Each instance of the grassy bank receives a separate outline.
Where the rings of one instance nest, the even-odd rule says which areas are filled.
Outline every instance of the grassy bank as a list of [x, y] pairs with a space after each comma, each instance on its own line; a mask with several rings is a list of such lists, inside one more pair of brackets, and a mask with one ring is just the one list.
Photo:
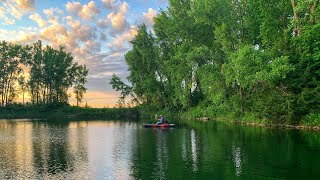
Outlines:
[[0, 119], [5, 119], [28, 118], [58, 118], [62, 117], [73, 118], [101, 118], [105, 119], [120, 118], [138, 118], [139, 114], [137, 108], [87, 108], [65, 105], [31, 105], [27, 106], [17, 105], [13, 105], [9, 106], [0, 108]]
[[320, 129], [320, 113], [311, 113], [302, 117], [301, 119], [294, 121], [288, 119], [284, 117], [282, 118], [268, 118], [257, 113], [250, 112], [246, 112], [242, 114], [235, 113], [227, 109], [224, 111], [220, 110], [220, 111], [213, 107], [202, 107], [198, 106], [198, 107], [193, 108], [186, 111], [172, 111], [168, 109], [164, 109], [158, 110], [156, 108], [148, 107], [141, 107], [138, 112], [146, 119], [155, 120], [157, 115], [164, 115], [169, 121], [174, 120], [174, 121], [179, 120], [202, 121], [220, 121], [233, 123], [252, 126], [282, 127], [286, 128], [307, 129]]
[[245, 125], [254, 126], [280, 127], [286, 128], [305, 129], [309, 129], [320, 130], [320, 112], [310, 113], [302, 117], [301, 119], [295, 121], [291, 121], [285, 118], [279, 119], [266, 118], [257, 113], [250, 112], [246, 112], [242, 114], [233, 113], [229, 111], [221, 111], [221, 112], [210, 109], [210, 107], [206, 108], [202, 108], [196, 107], [198, 108], [191, 109], [180, 114], [182, 119], [186, 119], [200, 121], [221, 121], [228, 122]]
[[288, 128], [311, 129], [320, 129], [320, 113], [312, 113], [305, 116], [299, 121], [274, 120], [260, 117], [259, 114], [250, 113], [246, 113], [241, 116], [238, 114], [227, 112], [217, 112], [209, 108], [196, 108], [185, 111], [172, 111], [168, 109], [157, 110], [157, 109], [150, 106], [145, 106], [130, 108], [88, 108], [65, 105], [12, 105], [0, 108], [0, 119], [32, 118], [82, 118], [93, 119], [97, 118], [102, 119], [136, 119], [140, 118], [149, 122], [154, 122], [160, 114], [165, 116], [165, 119], [175, 123], [180, 120], [213, 121], [222, 121], [226, 122], [239, 123], [244, 125], [257, 126], [284, 127]]

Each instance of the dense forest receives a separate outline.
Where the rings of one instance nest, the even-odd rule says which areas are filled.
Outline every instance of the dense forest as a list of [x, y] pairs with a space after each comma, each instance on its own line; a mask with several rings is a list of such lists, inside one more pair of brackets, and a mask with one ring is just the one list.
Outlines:
[[25, 93], [28, 93], [31, 97], [30, 105], [49, 104], [68, 104], [68, 97], [69, 99], [68, 89], [73, 87], [73, 91], [77, 100], [77, 105], [81, 101], [86, 90], [84, 86], [86, 82], [86, 77], [88, 73], [88, 70], [85, 65], [80, 65], [76, 62], [74, 60], [71, 54], [65, 51], [66, 50], [62, 47], [55, 49], [49, 46], [43, 46], [41, 41], [36, 42], [31, 45], [27, 45], [23, 46], [3, 41], [0, 44], [0, 107], [7, 107], [16, 103], [15, 101], [19, 93], [23, 95], [23, 100], [22, 104], [25, 104]]
[[236, 118], [246, 120], [258, 119], [276, 123], [293, 123], [320, 124], [320, 0], [197, 0], [169, 0], [169, 5], [166, 10], [161, 10], [154, 20], [154, 25], [151, 30], [144, 25], [140, 25], [136, 37], [131, 41], [132, 49], [124, 56], [129, 68], [130, 74], [128, 78], [130, 85], [125, 84], [115, 74], [110, 82], [116, 90], [121, 91], [121, 102], [130, 95], [137, 104], [159, 110], [190, 112], [197, 116], [222, 117]]

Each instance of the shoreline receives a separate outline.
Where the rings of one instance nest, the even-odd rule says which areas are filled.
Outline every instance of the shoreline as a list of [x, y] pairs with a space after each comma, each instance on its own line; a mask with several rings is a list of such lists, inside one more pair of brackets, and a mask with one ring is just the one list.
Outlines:
[[296, 125], [292, 124], [279, 124], [260, 122], [246, 122], [239, 120], [218, 119], [215, 118], [203, 117], [199, 117], [201, 118], [186, 118], [191, 120], [192, 119], [201, 122], [215, 121], [220, 122], [224, 122], [236, 124], [239, 124], [243, 126], [261, 127], [278, 128], [290, 129], [305, 130], [311, 130], [320, 131], [320, 125], [315, 125], [315, 126], [299, 124]]
[[[49, 110], [51, 111], [28, 110], [22, 110], [12, 113], [0, 111], [0, 119], [53, 119], [64, 118], [62, 119], [79, 118], [91, 119], [98, 118], [108, 119], [119, 118], [121, 119], [126, 118], [132, 118], [137, 119], [146, 118], [138, 109], [134, 108], [84, 108], [68, 106], [69, 107], [65, 107]], [[181, 119], [194, 120], [200, 122], [206, 122], [213, 121], [230, 123], [235, 124], [239, 124], [243, 126], [267, 127], [272, 128], [298, 129], [299, 130], [309, 130], [320, 131], [320, 124], [315, 126], [301, 124], [271, 123], [264, 120], [259, 120], [262, 122], [236, 120], [227, 118], [220, 118], [200, 117], [180, 116], [173, 119]], [[149, 114], [148, 119], [154, 118]]]

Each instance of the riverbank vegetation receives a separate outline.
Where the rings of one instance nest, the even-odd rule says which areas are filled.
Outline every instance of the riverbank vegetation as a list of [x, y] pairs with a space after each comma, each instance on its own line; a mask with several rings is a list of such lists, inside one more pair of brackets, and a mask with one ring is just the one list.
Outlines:
[[102, 108], [81, 107], [77, 106], [70, 106], [69, 104], [65, 103], [38, 104], [33, 104], [29, 103], [24, 105], [22, 104], [12, 103], [14, 104], [8, 104], [7, 106], [0, 108], [0, 119], [5, 119], [28, 118], [51, 119], [64, 119], [69, 118], [74, 119], [76, 118], [81, 119], [85, 118], [86, 119], [125, 119], [129, 118], [131, 119], [135, 119], [139, 117], [138, 109], [135, 107]]
[[179, 112], [196, 117], [239, 119], [245, 121], [262, 121], [272, 123], [300, 124], [319, 125], [320, 121], [320, 25], [320, 5], [318, 0], [282, 1], [274, 0], [266, 1], [262, 0], [250, 1], [226, 0], [169, 0], [168, 10], [162, 10], [154, 19], [154, 24], [152, 32], [144, 25], [139, 26], [137, 35], [131, 42], [133, 48], [124, 56], [130, 71], [128, 79], [132, 85], [125, 85], [115, 74], [111, 81], [113, 88], [121, 92], [121, 102], [129, 95], [136, 104], [156, 111]]

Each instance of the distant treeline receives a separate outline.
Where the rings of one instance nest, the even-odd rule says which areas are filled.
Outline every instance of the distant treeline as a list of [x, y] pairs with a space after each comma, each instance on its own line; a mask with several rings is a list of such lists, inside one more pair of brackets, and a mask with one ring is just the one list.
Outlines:
[[134, 107], [124, 108], [126, 107], [118, 108], [97, 108], [85, 107], [71, 106], [66, 103], [37, 104], [28, 103], [24, 105], [20, 104], [8, 104], [7, 106], [0, 108], [0, 119], [32, 118], [48, 119], [53, 120], [64, 120], [69, 119], [73, 120], [86, 119], [114, 119], [112, 120], [119, 119], [136, 119], [139, 117], [138, 108]]
[[84, 86], [88, 72], [88, 70], [85, 65], [80, 65], [76, 62], [74, 60], [71, 54], [65, 51], [66, 50], [62, 47], [55, 49], [49, 46], [43, 46], [41, 41], [37, 41], [31, 45], [26, 45], [24, 46], [3, 41], [0, 44], [0, 106], [4, 107], [13, 104], [18, 94], [23, 94], [23, 103], [25, 105], [24, 96], [27, 91], [31, 96], [31, 104], [51, 104], [68, 103], [68, 89], [72, 87], [77, 101], [77, 106], [81, 101], [86, 90]]
[[159, 110], [192, 112], [195, 116], [223, 117], [238, 118], [246, 120], [261, 119], [279, 123], [294, 123], [315, 121], [320, 125], [320, 0], [267, 0], [169, 0], [168, 10], [162, 10], [154, 19], [153, 31], [149, 31], [145, 25], [139, 26], [137, 35], [131, 42], [134, 48], [125, 55], [125, 59], [129, 66], [130, 74], [127, 78], [133, 86], [125, 85], [115, 74], [111, 81], [114, 89], [122, 92], [122, 102], [127, 95], [132, 95], [135, 102]]

